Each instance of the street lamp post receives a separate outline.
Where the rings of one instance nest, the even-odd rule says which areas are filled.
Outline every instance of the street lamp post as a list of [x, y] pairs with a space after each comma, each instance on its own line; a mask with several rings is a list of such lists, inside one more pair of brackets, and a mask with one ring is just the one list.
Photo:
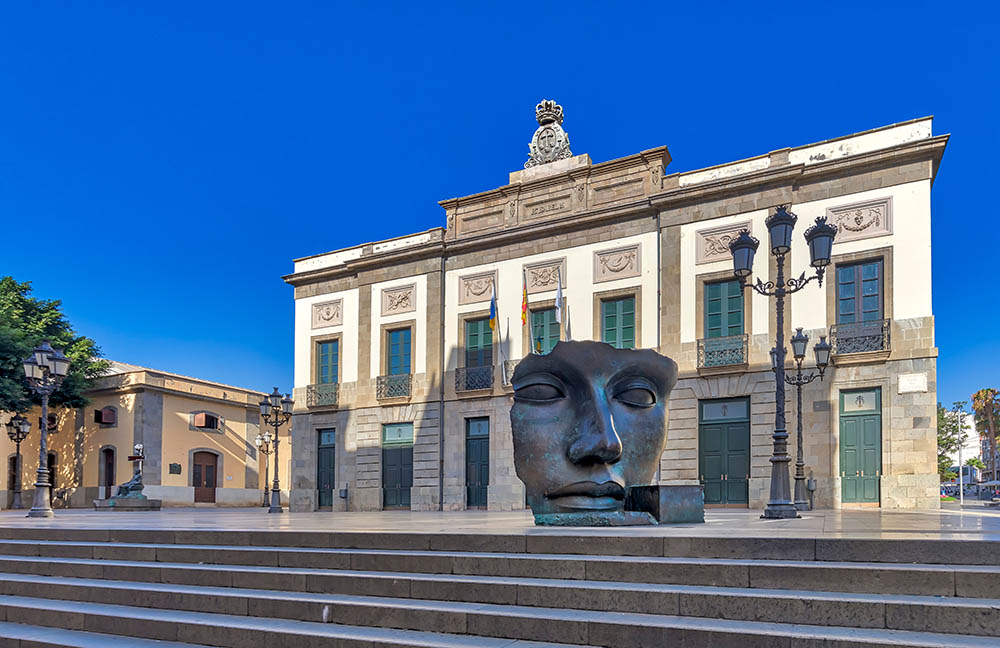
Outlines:
[[21, 494], [21, 466], [22, 462], [20, 448], [20, 444], [28, 435], [30, 431], [30, 421], [19, 414], [15, 414], [7, 424], [7, 432], [9, 437], [16, 445], [15, 471], [13, 489], [13, 498], [12, 509], [23, 509]]
[[269, 473], [268, 456], [272, 452], [271, 445], [271, 432], [266, 432], [262, 435], [258, 434], [255, 440], [255, 443], [259, 451], [264, 457], [265, 474], [264, 485], [264, 494], [262, 506], [266, 507], [269, 506]]
[[[796, 458], [793, 496], [795, 509], [801, 512], [810, 508], [807, 500], [806, 478], [804, 473], [802, 414], [802, 387], [812, 382], [818, 378], [822, 379], [829, 362], [831, 347], [826, 341], [826, 336], [820, 336], [820, 342], [814, 345], [818, 373], [802, 374], [802, 363], [805, 357], [809, 337], [804, 334], [802, 328], [797, 328], [796, 333], [790, 340], [796, 365], [796, 374], [791, 376], [785, 374], [784, 379], [787, 384], [797, 387], [797, 458]], [[777, 371], [777, 350], [772, 348], [771, 353], [773, 371]]]
[[824, 217], [817, 218], [815, 224], [806, 230], [805, 237], [810, 251], [811, 265], [816, 273], [808, 277], [804, 271], [798, 279], [785, 279], [784, 271], [785, 257], [791, 249], [792, 234], [797, 218], [786, 206], [778, 206], [765, 222], [770, 238], [771, 254], [776, 257], [777, 267], [776, 280], [764, 283], [758, 278], [755, 284], [750, 282], [754, 257], [760, 242], [745, 229], [728, 245], [733, 255], [734, 274], [740, 282], [741, 291], [750, 286], [761, 295], [776, 298], [776, 333], [775, 356], [773, 364], [776, 379], [775, 394], [775, 424], [771, 461], [770, 497], [762, 516], [766, 519], [782, 519], [799, 517], [791, 497], [788, 464], [790, 460], [787, 450], [787, 434], [785, 416], [785, 389], [784, 298], [800, 290], [813, 279], [817, 279], [820, 286], [826, 266], [830, 263], [833, 241], [838, 228], [827, 223]]
[[264, 424], [274, 427], [273, 440], [273, 451], [275, 458], [275, 466], [274, 477], [271, 492], [271, 504], [267, 513], [279, 513], [283, 512], [280, 501], [279, 468], [278, 448], [279, 444], [279, 428], [290, 420], [292, 412], [293, 401], [287, 393], [283, 399], [276, 386], [273, 392], [260, 401], [259, 405]]
[[32, 354], [22, 362], [28, 384], [32, 391], [40, 396], [42, 409], [40, 431], [39, 458], [33, 505], [27, 517], [53, 517], [50, 500], [50, 478], [47, 459], [48, 405], [50, 395], [57, 390], [68, 372], [70, 361], [59, 349], [53, 349], [47, 341], [34, 348]]

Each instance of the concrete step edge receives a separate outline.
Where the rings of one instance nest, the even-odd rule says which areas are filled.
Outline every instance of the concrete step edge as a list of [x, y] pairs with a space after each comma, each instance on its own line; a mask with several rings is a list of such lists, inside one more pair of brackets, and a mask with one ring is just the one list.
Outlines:
[[33, 646], [47, 646], [69, 648], [208, 648], [203, 644], [198, 644], [144, 639], [133, 637], [124, 637], [108, 634], [30, 625], [8, 622], [0, 622], [0, 639], [23, 641], [30, 641]]
[[[261, 617], [247, 617], [201, 612], [167, 611], [97, 603], [81, 604], [59, 600], [0, 595], [0, 608], [8, 618], [21, 614], [33, 616], [31, 624], [60, 628], [76, 622], [89, 626], [84, 629], [95, 630], [94, 626], [116, 628], [116, 634], [133, 636], [140, 629], [147, 634], [173, 629], [175, 634], [186, 636], [194, 625], [197, 633], [204, 633], [210, 628], [217, 631], [210, 645], [244, 648], [246, 639], [232, 634], [240, 634], [235, 630], [252, 631], [256, 641], [265, 641], [269, 635], [299, 636], [331, 636], [339, 638], [363, 638], [378, 645], [388, 633], [407, 633], [414, 638], [435, 634], [367, 626], [351, 626]], [[861, 629], [678, 617], [664, 617], [653, 626], [641, 615], [615, 614], [604, 620], [593, 620], [582, 614], [571, 622], [583, 625], [595, 644], [622, 648], [635, 645], [631, 635], [637, 634], [648, 639], [672, 631], [688, 637], [690, 633], [731, 638], [747, 635], [759, 638], [782, 638], [819, 641], [835, 641], [840, 648], [860, 648], [864, 646], [906, 646], [928, 648], [984, 648], [997, 646], [996, 639], [917, 632]], [[427, 646], [527, 646], [532, 644], [510, 643], [510, 639], [494, 638], [498, 643], [484, 643], [489, 637], [438, 633]], [[177, 636], [174, 640], [184, 640], [185, 636]]]
[[[368, 617], [375, 626], [385, 618], [394, 618], [400, 626], [419, 631], [435, 628], [437, 624], [466, 623], [469, 617], [501, 617], [523, 621], [574, 622], [583, 619], [605, 623], [618, 623], [625, 617], [630, 625], [661, 625], [670, 618], [717, 620], [730, 606], [720, 598], [715, 609], [703, 609], [701, 614], [686, 614], [679, 598], [676, 609], [638, 612], [585, 608], [557, 608], [538, 605], [506, 604], [343, 594], [331, 594], [191, 585], [181, 585], [64, 577], [0, 574], [0, 592], [14, 597], [33, 592], [51, 592], [53, 597], [47, 600], [72, 600], [89, 605], [96, 591], [100, 600], [116, 600], [110, 592], [127, 593], [126, 601], [146, 601], [148, 605], [134, 604], [138, 607], [177, 610], [158, 606], [156, 594], [189, 597], [194, 605], [199, 598], [221, 610], [236, 609], [235, 613], [252, 615], [255, 609], [268, 610], [278, 618], [306, 621], [332, 618], [343, 623]], [[815, 617], [824, 615], [821, 603], [850, 606], [837, 612], [839, 618], [851, 620], [867, 629], [915, 632], [925, 632], [931, 628], [914, 627], [914, 623], [928, 623], [920, 616], [935, 615], [929, 625], [939, 634], [1000, 636], [1000, 628], [996, 624], [997, 601], [964, 603], [955, 605], [925, 597], [919, 601], [901, 600], [881, 609], [874, 601], [846, 603], [842, 600], [811, 600], [805, 610], [813, 616], [789, 623], [768, 618], [762, 607], [763, 601], [775, 597], [760, 597], [754, 618], [728, 619], [735, 622], [760, 622], [780, 626], [808, 625], [849, 631], [853, 626], [817, 622]], [[788, 596], [782, 606], [770, 613], [771, 617], [786, 619], [793, 613], [794, 596]], [[448, 631], [464, 631], [449, 625]], [[25, 587], [27, 592], [18, 591], [17, 587]]]

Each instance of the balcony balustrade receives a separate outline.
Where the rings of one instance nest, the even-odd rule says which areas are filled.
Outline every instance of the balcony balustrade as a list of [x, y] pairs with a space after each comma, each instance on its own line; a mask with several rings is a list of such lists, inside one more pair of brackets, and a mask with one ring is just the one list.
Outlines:
[[394, 375], [378, 376], [376, 384], [376, 399], [408, 398], [411, 394], [412, 374]]
[[748, 334], [740, 335], [698, 339], [698, 369], [708, 369], [731, 366], [747, 365], [748, 360]]
[[455, 376], [455, 387], [457, 392], [492, 389], [494, 380], [494, 368], [491, 364], [486, 366], [464, 367], [456, 369]]
[[306, 399], [306, 403], [308, 408], [321, 407], [337, 407], [339, 395], [339, 384], [335, 383], [327, 383], [325, 384], [315, 384], [307, 386]]
[[860, 322], [835, 324], [830, 328], [830, 340], [833, 356], [840, 355], [873, 352], [890, 352], [890, 320], [883, 319]]

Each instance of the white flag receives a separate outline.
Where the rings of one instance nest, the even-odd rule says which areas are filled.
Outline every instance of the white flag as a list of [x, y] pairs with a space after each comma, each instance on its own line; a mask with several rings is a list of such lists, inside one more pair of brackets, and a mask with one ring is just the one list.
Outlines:
[[556, 322], [561, 323], [562, 321], [563, 300], [563, 296], [561, 284], [561, 270], [557, 268], [557, 288], [555, 302], [555, 314]]

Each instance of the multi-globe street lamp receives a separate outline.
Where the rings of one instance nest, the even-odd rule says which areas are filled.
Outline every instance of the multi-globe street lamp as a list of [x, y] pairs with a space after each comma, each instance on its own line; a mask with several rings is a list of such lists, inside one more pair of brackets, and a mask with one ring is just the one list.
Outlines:
[[[826, 342], [826, 336], [820, 336], [820, 342], [814, 345], [814, 351], [818, 373], [811, 372], [803, 374], [802, 367], [809, 339], [802, 328], [797, 328], [796, 333], [790, 340], [796, 368], [795, 376], [784, 375], [784, 379], [787, 384], [797, 387], [797, 453], [793, 497], [796, 510], [801, 511], [808, 510], [806, 479], [804, 472], [803, 443], [802, 387], [818, 378], [822, 379], [829, 363], [832, 346]], [[778, 372], [777, 349], [771, 348], [772, 370]]]
[[293, 401], [287, 393], [283, 398], [277, 387], [274, 387], [273, 392], [259, 402], [260, 412], [265, 425], [274, 427], [273, 440], [273, 449], [275, 466], [273, 483], [271, 490], [271, 504], [267, 513], [279, 513], [283, 512], [280, 501], [279, 468], [278, 448], [279, 444], [279, 428], [290, 420], [292, 412]]
[[62, 381], [68, 373], [70, 361], [59, 349], [55, 349], [46, 341], [33, 349], [32, 354], [22, 362], [23, 367], [30, 389], [41, 397], [41, 414], [39, 456], [39, 464], [35, 486], [33, 506], [29, 511], [28, 517], [53, 517], [50, 499], [50, 478], [47, 459], [48, 409], [49, 398], [59, 387]]
[[808, 277], [804, 271], [799, 278], [786, 279], [784, 272], [785, 258], [791, 249], [792, 235], [797, 218], [785, 205], [777, 207], [765, 222], [769, 234], [771, 253], [776, 259], [777, 269], [775, 281], [751, 283], [754, 257], [760, 242], [745, 229], [728, 245], [733, 255], [734, 274], [740, 282], [741, 291], [750, 286], [761, 295], [776, 298], [776, 350], [773, 364], [776, 379], [775, 394], [775, 429], [772, 437], [773, 443], [769, 500], [761, 518], [778, 519], [799, 517], [791, 497], [788, 466], [790, 459], [787, 450], [788, 435], [785, 418], [785, 388], [784, 297], [800, 290], [813, 279], [817, 279], [821, 286], [824, 272], [831, 259], [832, 245], [838, 228], [827, 223], [824, 217], [817, 218], [815, 224], [806, 230], [805, 236], [810, 252], [810, 264], [816, 273]]
[[259, 451], [264, 457], [265, 476], [264, 483], [264, 494], [262, 506], [267, 507], [269, 504], [269, 473], [268, 456], [272, 451], [271, 445], [272, 439], [271, 434], [269, 431], [262, 434], [258, 434], [255, 439], [255, 444]]
[[23, 509], [21, 494], [21, 469], [22, 461], [20, 449], [20, 445], [28, 435], [30, 431], [30, 421], [19, 414], [15, 414], [7, 423], [7, 433], [12, 442], [16, 444], [15, 466], [13, 480], [13, 496], [12, 509]]

